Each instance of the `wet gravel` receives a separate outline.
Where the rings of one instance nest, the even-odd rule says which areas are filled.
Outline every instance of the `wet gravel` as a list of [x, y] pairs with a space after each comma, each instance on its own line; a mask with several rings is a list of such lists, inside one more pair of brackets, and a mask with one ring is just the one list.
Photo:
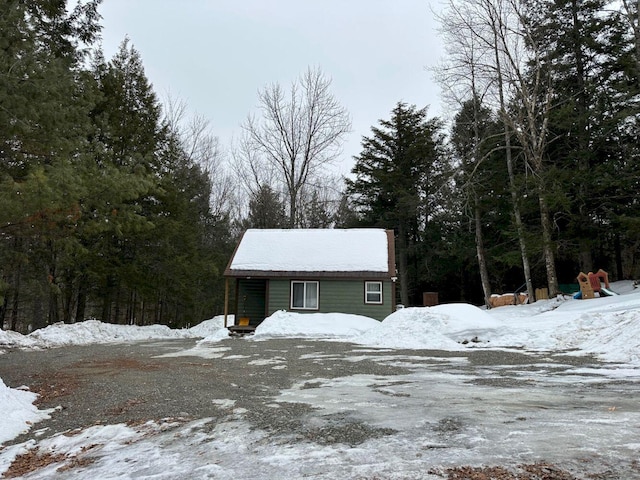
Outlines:
[[[195, 347], [195, 340], [173, 340], [122, 344], [75, 346], [36, 351], [7, 350], [0, 358], [0, 376], [9, 387], [25, 386], [41, 395], [38, 403], [41, 408], [59, 408], [50, 419], [37, 424], [38, 429], [47, 428], [47, 435], [104, 423], [135, 423], [166, 418], [194, 419], [228, 415], [228, 406], [211, 400], [234, 400], [234, 408], [247, 409], [247, 418], [259, 428], [279, 434], [290, 434], [322, 443], [338, 442], [356, 445], [368, 439], [394, 433], [392, 429], [376, 429], [350, 418], [324, 418], [321, 426], [310, 425], [308, 420], [313, 411], [309, 405], [296, 403], [273, 406], [273, 398], [297, 382], [309, 380], [304, 388], [314, 388], [313, 378], [329, 379], [358, 374], [389, 376], [409, 373], [409, 369], [366, 359], [354, 362], [347, 359], [365, 352], [369, 357], [388, 356], [388, 351], [367, 349], [346, 343], [288, 339], [257, 342], [234, 338], [218, 343], [215, 348], [227, 349], [223, 353], [225, 358], [203, 358], [199, 356], [162, 356]], [[469, 371], [484, 365], [511, 365], [515, 367], [531, 364], [531, 356], [512, 352], [475, 350], [467, 353]], [[414, 362], [436, 364], [438, 358], [459, 357], [462, 353], [439, 351], [396, 351], [394, 355], [411, 355]], [[517, 387], [523, 380], [506, 376], [492, 378], [477, 378], [477, 382], [499, 387]], [[557, 357], [558, 364], [591, 364], [594, 360], [584, 357]], [[26, 441], [34, 431], [14, 439], [15, 443]], [[268, 361], [260, 361], [269, 358], [283, 362], [281, 368]]]
[[[39, 422], [31, 431], [9, 443], [20, 443], [33, 438], [41, 438], [98, 424], [138, 424], [151, 420], [212, 418], [212, 424], [225, 421], [235, 411], [242, 410], [244, 419], [267, 434], [295, 441], [311, 441], [321, 445], [340, 444], [356, 446], [372, 438], [380, 438], [397, 433], [394, 429], [373, 426], [348, 413], [321, 413], [309, 404], [276, 400], [282, 391], [297, 385], [303, 390], [321, 388], [324, 381], [355, 375], [380, 377], [379, 386], [374, 379], [371, 389], [385, 395], [408, 396], [389, 387], [403, 386], [402, 376], [395, 384], [392, 377], [409, 374], [417, 366], [438, 371], [446, 361], [449, 369], [469, 377], [468, 383], [501, 389], [531, 387], [530, 381], [521, 372], [540, 370], [539, 362], [552, 375], [580, 366], [599, 368], [603, 365], [589, 357], [543, 354], [535, 355], [510, 351], [472, 349], [462, 352], [370, 349], [347, 343], [291, 339], [256, 341], [239, 338], [231, 338], [208, 347], [207, 355], [171, 356], [197, 346], [195, 340], [170, 340], [121, 344], [76, 346], [36, 351], [6, 350], [0, 356], [0, 376], [8, 386], [15, 388], [24, 386], [40, 394], [39, 408], [56, 408], [50, 419]], [[433, 430], [444, 439], [456, 435], [464, 428], [465, 419], [451, 414], [432, 426]], [[608, 381], [607, 388], [620, 388], [628, 396], [628, 381]], [[410, 358], [408, 362], [395, 362], [394, 358]], [[455, 477], [449, 472], [450, 478], [494, 478], [490, 477]], [[587, 388], [604, 388], [597, 383]]]
[[[303, 404], [290, 404], [276, 409], [269, 406], [280, 391], [305, 378], [332, 378], [360, 373], [385, 376], [406, 373], [406, 369], [382, 365], [373, 361], [346, 362], [340, 357], [353, 349], [352, 345], [330, 342], [301, 342], [297, 340], [275, 340], [267, 342], [256, 342], [239, 339], [231, 339], [220, 343], [219, 347], [231, 349], [224, 352], [226, 359], [194, 356], [161, 357], [166, 354], [195, 347], [194, 340], [174, 340], [125, 344], [76, 346], [36, 351], [7, 350], [0, 358], [0, 376], [7, 386], [15, 388], [24, 386], [40, 394], [39, 408], [57, 408], [51, 419], [38, 422], [38, 429], [47, 429], [47, 435], [104, 423], [135, 423], [166, 418], [191, 419], [226, 416], [229, 408], [212, 400], [234, 400], [234, 408], [247, 409], [247, 418], [258, 427], [272, 432], [297, 434], [323, 442], [334, 441], [355, 444], [386, 433], [352, 421], [328, 420], [326, 426], [311, 429], [304, 426], [303, 418], [310, 413], [310, 407]], [[271, 363], [259, 360], [276, 355], [287, 367], [278, 369]], [[322, 363], [303, 357], [311, 351], [323, 353]], [[13, 443], [23, 442], [33, 435], [33, 431], [14, 439]]]

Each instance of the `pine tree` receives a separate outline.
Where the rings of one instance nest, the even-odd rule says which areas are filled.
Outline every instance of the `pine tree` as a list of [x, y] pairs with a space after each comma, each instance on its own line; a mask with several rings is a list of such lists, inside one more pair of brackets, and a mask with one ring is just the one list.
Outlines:
[[244, 228], [256, 228], [260, 229], [277, 228], [286, 228], [288, 225], [288, 220], [286, 215], [284, 203], [281, 199], [280, 195], [268, 185], [262, 185], [249, 202], [249, 212], [245, 223]]
[[393, 229], [396, 234], [397, 259], [400, 285], [400, 300], [404, 305], [419, 304], [418, 281], [420, 277], [417, 252], [425, 231], [429, 229], [429, 223], [439, 210], [438, 191], [444, 181], [443, 173], [447, 164], [439, 119], [427, 119], [427, 111], [399, 102], [392, 112], [390, 120], [380, 120], [380, 127], [372, 127], [372, 136], [362, 138], [362, 154], [355, 157], [356, 163], [352, 171], [356, 179], [347, 181], [347, 188], [360, 217], [361, 224]]
[[34, 327], [56, 320], [62, 315], [62, 291], [57, 271], [81, 248], [74, 235], [84, 184], [81, 165], [84, 160], [89, 123], [87, 114], [92, 100], [87, 92], [87, 78], [82, 68], [85, 53], [80, 46], [92, 44], [99, 29], [97, 22], [97, 1], [78, 3], [71, 12], [67, 12], [65, 2], [36, 1], [31, 2], [3, 1], [0, 5], [0, 151], [0, 196], [4, 204], [0, 214], [0, 270], [6, 302], [0, 310], [0, 322], [9, 310], [11, 328], [17, 328], [20, 296], [28, 292], [34, 299]]
[[103, 308], [98, 316], [104, 321], [124, 321], [128, 303], [136, 290], [143, 288], [150, 279], [144, 265], [138, 259], [143, 258], [146, 248], [144, 240], [150, 231], [157, 231], [153, 210], [157, 197], [161, 193], [160, 180], [165, 172], [160, 156], [167, 135], [161, 121], [161, 107], [146, 76], [139, 53], [125, 39], [113, 59], [106, 63], [99, 54], [92, 68], [99, 96], [91, 115], [94, 125], [94, 133], [90, 140], [94, 149], [94, 176], [109, 184], [116, 179], [113, 189], [97, 186], [86, 205], [88, 223], [83, 241], [90, 253], [88, 264], [91, 286], [100, 292]]

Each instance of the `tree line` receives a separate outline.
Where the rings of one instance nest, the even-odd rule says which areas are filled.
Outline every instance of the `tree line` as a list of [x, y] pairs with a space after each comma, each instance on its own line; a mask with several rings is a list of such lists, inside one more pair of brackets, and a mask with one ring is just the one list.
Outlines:
[[96, 45], [100, 31], [98, 1], [81, 2], [68, 12], [64, 1], [2, 1], [0, 14], [0, 325], [25, 332], [57, 321], [72, 322], [94, 317], [109, 323], [160, 323], [178, 326], [199, 321], [221, 308], [220, 274], [232, 245], [229, 211], [210, 207], [215, 192], [214, 170], [216, 159], [215, 139], [203, 121], [189, 120], [179, 102], [164, 110], [144, 73], [141, 57], [125, 38], [114, 58], [106, 60]]
[[106, 322], [185, 326], [223, 311], [222, 273], [240, 233], [247, 228], [337, 228], [374, 226], [395, 230], [400, 303], [420, 306], [424, 291], [439, 291], [441, 300], [486, 303], [490, 294], [546, 286], [554, 296], [580, 272], [604, 268], [616, 279], [640, 277], [639, 132], [640, 34], [637, 3], [518, 0], [451, 0], [440, 19], [448, 55], [434, 70], [452, 114], [447, 118], [430, 117], [427, 109], [401, 102], [363, 138], [352, 172], [345, 180], [329, 173], [351, 126], [349, 114], [331, 93], [331, 80], [318, 68], [309, 68], [286, 89], [275, 83], [258, 92], [258, 110], [241, 125], [242, 134], [225, 156], [205, 117], [189, 115], [185, 104], [175, 99], [160, 101], [146, 76], [140, 55], [126, 38], [111, 60], [101, 54], [99, 0], [83, 1], [68, 11], [64, 2], [0, 0], [0, 326], [25, 332], [57, 321], [72, 322], [94, 317]]

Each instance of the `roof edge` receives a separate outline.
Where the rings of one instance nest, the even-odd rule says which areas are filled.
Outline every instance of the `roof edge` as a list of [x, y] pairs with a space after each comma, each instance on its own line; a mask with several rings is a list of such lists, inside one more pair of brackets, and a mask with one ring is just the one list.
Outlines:
[[232, 270], [226, 269], [224, 276], [235, 278], [244, 278], [248, 277], [257, 278], [339, 278], [343, 279], [347, 278], [360, 279], [391, 279], [395, 275], [390, 275], [389, 272], [373, 271], [273, 271], [251, 270]]
[[395, 235], [393, 230], [388, 229], [387, 231], [386, 229], [388, 248], [388, 273], [391, 278], [396, 276], [395, 249]]
[[236, 243], [236, 245], [232, 254], [223, 273], [223, 276], [232, 276], [230, 272], [231, 272], [231, 266], [242, 241], [247, 231], [247, 229], [245, 229]]

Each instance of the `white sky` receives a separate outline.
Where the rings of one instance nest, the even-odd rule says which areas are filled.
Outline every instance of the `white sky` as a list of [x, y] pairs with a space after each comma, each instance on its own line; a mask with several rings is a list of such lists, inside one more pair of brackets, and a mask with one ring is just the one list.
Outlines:
[[340, 173], [348, 173], [353, 164], [351, 157], [360, 153], [360, 141], [380, 119], [387, 119], [396, 103], [402, 101], [422, 107], [430, 105], [430, 115], [440, 115], [439, 89], [427, 68], [438, 64], [442, 49], [432, 8], [428, 0], [326, 0], [313, 2], [297, 0], [192, 0], [180, 2], [173, 0], [106, 0], [101, 7], [105, 57], [110, 58], [126, 35], [141, 54], [147, 75], [161, 99], [169, 95], [187, 102], [190, 112], [204, 115], [211, 123], [224, 148], [228, 149], [233, 136], [239, 136], [239, 125], [256, 106], [258, 90], [275, 81], [286, 87], [310, 66], [318, 66], [333, 80], [332, 92], [352, 116], [353, 130], [345, 144]]

